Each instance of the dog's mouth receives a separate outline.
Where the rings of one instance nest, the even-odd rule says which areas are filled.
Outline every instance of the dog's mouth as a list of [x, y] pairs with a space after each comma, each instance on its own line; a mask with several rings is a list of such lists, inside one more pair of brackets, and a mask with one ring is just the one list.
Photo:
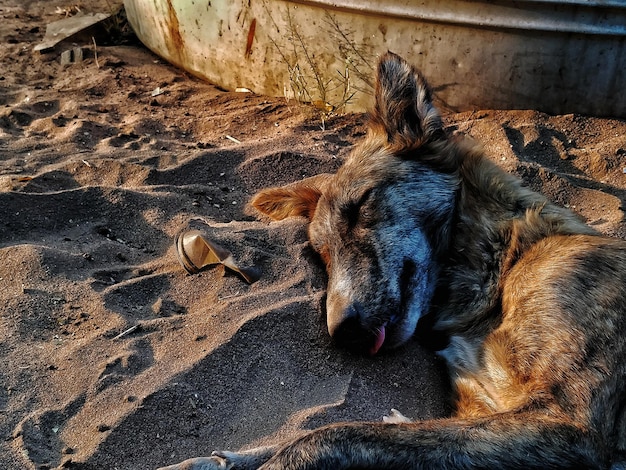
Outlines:
[[370, 355], [376, 355], [383, 345], [385, 341], [386, 337], [386, 328], [388, 323], [386, 322], [379, 327], [375, 333], [374, 345], [370, 349]]
[[394, 330], [402, 328], [401, 323], [402, 319], [406, 317], [409, 305], [413, 296], [411, 286], [416, 270], [416, 266], [413, 261], [408, 259], [404, 261], [402, 270], [400, 276], [400, 300], [397, 308], [397, 312], [375, 329], [374, 334], [374, 341], [369, 351], [370, 355], [375, 355], [380, 351], [383, 346], [391, 348], [398, 346], [403, 342], [401, 340], [403, 335], [399, 333], [394, 334]]
[[414, 282], [416, 267], [412, 260], [404, 261], [399, 280], [399, 298], [388, 298], [382, 304], [378, 314], [368, 315], [359, 303], [352, 303], [343, 314], [343, 319], [340, 324], [331, 331], [331, 335], [336, 344], [362, 354], [376, 355], [382, 350], [392, 349], [404, 343], [413, 332], [409, 332], [406, 320], [413, 296], [411, 289]]
[[373, 340], [368, 353], [372, 356], [376, 355], [381, 349], [391, 349], [398, 345], [397, 343], [395, 330], [399, 327], [398, 322], [400, 318], [398, 315], [392, 315], [389, 320], [385, 321], [379, 326], [374, 329], [373, 334]]

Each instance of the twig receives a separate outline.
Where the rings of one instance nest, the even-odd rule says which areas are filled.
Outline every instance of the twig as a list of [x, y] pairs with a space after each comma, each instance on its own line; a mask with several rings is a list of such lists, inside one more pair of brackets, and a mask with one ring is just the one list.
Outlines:
[[99, 62], [98, 60], [97, 47], [95, 39], [96, 38], [92, 36], [92, 40], [94, 45], [94, 55], [95, 61], [97, 68], [100, 68]]
[[121, 338], [136, 331], [136, 330], [140, 328], [140, 324], [137, 324], [132, 326], [126, 330], [122, 332], [113, 338], [113, 340], [116, 340]]
[[338, 35], [337, 40], [339, 44], [339, 50], [345, 59], [349, 59], [349, 55], [345, 51], [346, 48], [353, 53], [361, 64], [367, 68], [367, 73], [362, 73], [357, 64], [350, 60], [349, 62], [358, 78], [362, 80], [368, 87], [373, 88], [373, 84], [371, 80], [371, 73], [373, 68], [370, 62], [361, 49], [357, 48], [355, 42], [342, 29], [340, 25], [334, 17], [327, 11], [325, 11], [325, 19], [327, 24], [331, 27], [330, 34]]
[[224, 296], [226, 297], [218, 297], [218, 300], [223, 300], [228, 299], [239, 296], [240, 294], [240, 292], [238, 290], [235, 294]]
[[[269, 39], [287, 68], [289, 79], [289, 87], [296, 101], [300, 103], [310, 103], [320, 110], [322, 131], [326, 128], [328, 118], [337, 113], [344, 112], [358, 92], [368, 93], [367, 89], [372, 83], [362, 70], [366, 69], [371, 70], [366, 49], [358, 46], [352, 38], [353, 32], [342, 28], [341, 24], [329, 13], [325, 11], [325, 20], [327, 33], [336, 40], [337, 51], [344, 63], [343, 71], [337, 69], [337, 75], [325, 75], [326, 64], [321, 64], [319, 58], [309, 46], [306, 39], [299, 30], [297, 20], [292, 14], [291, 8], [287, 7], [285, 14], [286, 32], [282, 30], [274, 20], [272, 13], [264, 0], [263, 4], [276, 31], [286, 39], [286, 44], [280, 43], [269, 34]], [[286, 85], [284, 89], [285, 99], [289, 99]], [[364, 86], [354, 83], [355, 76]]]
[[226, 135], [225, 137], [230, 140], [238, 144], [241, 144], [242, 142], [235, 138], [229, 135]]
[[288, 11], [288, 21], [290, 32], [297, 40], [303, 52], [307, 64], [311, 70], [315, 79], [320, 99], [324, 103], [328, 102], [327, 93], [328, 83], [325, 84], [321, 71], [310, 55], [304, 40], [293, 23], [292, 18]]

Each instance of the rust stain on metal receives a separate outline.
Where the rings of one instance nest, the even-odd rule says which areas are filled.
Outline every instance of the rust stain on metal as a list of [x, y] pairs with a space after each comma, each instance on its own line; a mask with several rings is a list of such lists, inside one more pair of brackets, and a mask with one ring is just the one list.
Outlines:
[[245, 57], [247, 58], [250, 56], [254, 39], [255, 32], [256, 28], [256, 18], [254, 18], [251, 23], [250, 26], [247, 38], [247, 41], [245, 53]]
[[172, 0], [167, 0], [167, 26], [168, 34], [165, 39], [167, 47], [172, 55], [181, 61], [185, 51], [185, 47], [184, 40], [181, 34], [179, 21], [175, 10], [172, 4]]

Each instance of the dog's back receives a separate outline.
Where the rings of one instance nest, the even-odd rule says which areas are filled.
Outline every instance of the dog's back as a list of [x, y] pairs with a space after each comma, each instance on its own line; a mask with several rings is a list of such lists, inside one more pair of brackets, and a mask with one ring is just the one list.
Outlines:
[[[536, 459], [528, 463], [530, 467], [607, 467], [610, 462], [623, 458], [626, 426], [623, 385], [626, 371], [626, 296], [626, 241], [599, 236], [570, 212], [556, 206], [524, 187], [481, 156], [464, 160], [461, 185], [471, 194], [461, 194], [453, 255], [445, 269], [443, 288], [435, 328], [449, 333], [450, 343], [442, 352], [450, 367], [458, 397], [457, 416], [466, 418], [510, 416], [506, 438], [518, 426], [521, 440], [535, 447], [526, 449]], [[520, 458], [518, 449], [506, 457], [508, 450], [502, 449], [501, 459]], [[560, 450], [571, 448], [572, 461], [559, 455]], [[555, 452], [550, 460], [546, 447]]]

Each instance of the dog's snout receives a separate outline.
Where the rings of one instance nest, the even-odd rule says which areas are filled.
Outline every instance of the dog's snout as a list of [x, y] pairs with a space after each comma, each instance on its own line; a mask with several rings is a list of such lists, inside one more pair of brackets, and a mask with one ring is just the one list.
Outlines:
[[329, 315], [328, 322], [328, 330], [331, 337], [335, 339], [339, 336], [345, 335], [345, 330], [350, 330], [355, 328], [359, 324], [360, 318], [359, 309], [356, 305], [352, 304], [346, 307], [339, 315]]
[[328, 328], [330, 334], [336, 344], [359, 353], [371, 353], [372, 346], [375, 342], [375, 337], [371, 331], [364, 325], [363, 311], [358, 304], [349, 304], [341, 313], [333, 318], [329, 317]]

